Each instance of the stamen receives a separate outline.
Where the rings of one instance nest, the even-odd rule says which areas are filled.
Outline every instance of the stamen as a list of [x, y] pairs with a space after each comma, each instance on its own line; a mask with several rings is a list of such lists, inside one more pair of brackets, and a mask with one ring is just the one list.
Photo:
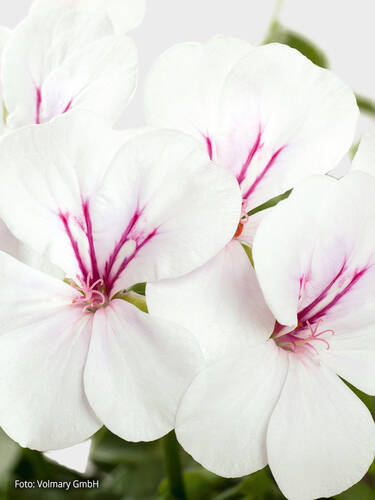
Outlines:
[[314, 354], [319, 355], [318, 351], [314, 345], [314, 341], [318, 341], [324, 343], [328, 351], [330, 349], [330, 345], [328, 341], [320, 336], [326, 334], [335, 335], [335, 332], [331, 329], [326, 329], [319, 332], [319, 328], [324, 319], [319, 319], [316, 324], [311, 324], [307, 319], [306, 324], [310, 330], [309, 335], [303, 336], [307, 329], [303, 330], [303, 325], [300, 321], [292, 332], [284, 333], [281, 332], [273, 337], [279, 346], [288, 351], [296, 353], [298, 349], [305, 349], [307, 348], [314, 352]]
[[[72, 299], [72, 305], [78, 305], [83, 307], [82, 312], [84, 313], [89, 312], [93, 312], [97, 309], [105, 304], [107, 300], [106, 294], [104, 292], [104, 284], [103, 279], [99, 279], [94, 282], [90, 284], [92, 278], [92, 274], [88, 274], [85, 282], [82, 277], [76, 274], [76, 278], [79, 285], [73, 281], [72, 286], [80, 293]], [[97, 289], [99, 286], [103, 291]]]

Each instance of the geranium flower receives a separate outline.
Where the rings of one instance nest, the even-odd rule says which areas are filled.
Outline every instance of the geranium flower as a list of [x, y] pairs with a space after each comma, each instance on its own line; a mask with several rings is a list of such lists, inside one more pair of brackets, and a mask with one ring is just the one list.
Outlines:
[[[184, 278], [147, 286], [147, 300], [150, 313], [175, 320], [186, 327], [188, 315], [194, 307], [196, 312], [189, 326], [200, 342], [210, 364], [194, 380], [182, 401], [177, 415], [176, 432], [180, 443], [194, 458], [208, 469], [222, 476], [233, 477], [252, 473], [268, 464], [283, 494], [290, 500], [307, 500], [334, 495], [348, 488], [361, 479], [374, 459], [375, 445], [374, 422], [368, 409], [345, 384], [340, 376], [368, 394], [375, 395], [375, 287], [375, 179], [364, 173], [355, 172], [338, 181], [326, 176], [316, 176], [304, 181], [264, 219], [258, 229], [253, 248], [254, 262], [261, 290], [252, 269], [233, 275], [228, 262], [222, 262], [222, 273], [211, 281], [205, 265], [185, 278], [188, 288], [184, 296]], [[204, 283], [202, 291], [197, 293], [194, 280]], [[237, 259], [247, 258], [237, 245]], [[262, 300], [261, 289], [271, 310]], [[170, 315], [177, 302], [178, 312]]]
[[73, 112], [38, 127], [26, 127], [4, 137], [0, 144], [0, 213], [14, 235], [65, 272], [65, 282], [24, 265], [5, 253], [0, 254], [0, 424], [9, 435], [23, 446], [44, 450], [68, 447], [88, 437], [104, 424], [113, 432], [131, 441], [156, 439], [173, 428], [176, 408], [183, 392], [200, 366], [200, 351], [190, 333], [163, 320], [152, 318], [121, 298], [125, 289], [138, 282], [151, 281], [182, 275], [207, 261], [227, 243], [236, 227], [241, 205], [238, 187], [226, 170], [212, 164], [195, 140], [175, 131], [154, 131], [134, 137], [124, 145], [123, 133], [113, 131], [93, 115]]
[[[293, 187], [300, 180], [312, 174], [325, 173], [333, 168], [340, 161], [352, 144], [358, 112], [353, 92], [331, 72], [316, 66], [294, 49], [284, 45], [272, 44], [255, 48], [240, 40], [216, 36], [205, 44], [193, 43], [179, 44], [166, 51], [157, 61], [148, 78], [145, 91], [145, 107], [148, 124], [179, 129], [196, 137], [205, 145], [208, 156], [229, 169], [235, 176], [240, 186], [244, 203], [243, 215], [274, 197], [282, 194]], [[265, 212], [260, 212], [247, 220], [246, 216], [240, 219], [236, 236], [251, 245], [255, 231]]]
[[[124, 2], [122, 8], [114, 0], [109, 2], [100, 1], [86, 2], [94, 7], [90, 9], [72, 8], [77, 2], [48, 0], [36, 3], [29, 14], [12, 32], [5, 43], [1, 63], [1, 77], [7, 127], [14, 129], [25, 125], [43, 123], [58, 115], [63, 114], [74, 108], [78, 108], [96, 112], [113, 123], [119, 118], [135, 90], [137, 74], [137, 55], [133, 42], [122, 33], [117, 34], [111, 20], [106, 14], [115, 4], [125, 17], [128, 12], [132, 16], [132, 2]], [[84, 2], [79, 2], [78, 7], [84, 6]]]

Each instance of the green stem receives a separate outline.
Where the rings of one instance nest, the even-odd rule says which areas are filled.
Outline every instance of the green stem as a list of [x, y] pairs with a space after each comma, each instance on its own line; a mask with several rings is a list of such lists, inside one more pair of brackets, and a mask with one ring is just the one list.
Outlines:
[[187, 500], [181, 465], [179, 450], [179, 446], [174, 431], [172, 431], [162, 439], [162, 443], [164, 458], [166, 472], [168, 480], [170, 493], [177, 500]]

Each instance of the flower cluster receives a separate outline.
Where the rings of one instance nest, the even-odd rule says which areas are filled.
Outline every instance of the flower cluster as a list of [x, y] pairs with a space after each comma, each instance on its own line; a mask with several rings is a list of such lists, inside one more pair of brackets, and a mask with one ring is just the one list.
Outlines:
[[[361, 479], [375, 458], [375, 427], [370, 413], [342, 379], [375, 396], [375, 137], [369, 133], [360, 144], [351, 172], [339, 180], [328, 175], [352, 146], [358, 111], [353, 91], [332, 73], [313, 64], [297, 51], [279, 43], [256, 47], [235, 38], [216, 37], [203, 44], [177, 44], [158, 58], [145, 83], [146, 129], [117, 131], [111, 128], [134, 93], [137, 77], [137, 49], [125, 33], [142, 21], [144, 2], [140, 0], [36, 0], [27, 18], [12, 32], [1, 34], [1, 76], [5, 130], [0, 142], [0, 215], [5, 226], [0, 255], [0, 427], [23, 446], [45, 451], [70, 446], [90, 437], [103, 425], [127, 441], [153, 441], [175, 428], [179, 442], [199, 463], [224, 478], [249, 474], [269, 465], [281, 491], [290, 500], [308, 500], [339, 493]], [[146, 283], [147, 314], [129, 300], [129, 290], [138, 283]], [[253, 210], [291, 189], [291, 196], [264, 210]]]

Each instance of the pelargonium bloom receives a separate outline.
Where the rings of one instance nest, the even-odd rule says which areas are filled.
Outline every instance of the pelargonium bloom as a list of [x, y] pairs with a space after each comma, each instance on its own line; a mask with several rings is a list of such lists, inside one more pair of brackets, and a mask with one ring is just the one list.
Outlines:
[[[6, 111], [6, 126], [12, 129], [26, 125], [43, 123], [58, 115], [63, 114], [74, 108], [79, 108], [98, 113], [112, 123], [118, 119], [135, 90], [137, 74], [137, 56], [134, 43], [122, 33], [116, 33], [112, 20], [107, 14], [107, 7], [117, 2], [91, 1], [92, 9], [85, 8], [84, 2], [50, 1], [37, 2], [28, 15], [12, 32], [7, 38], [1, 58], [1, 79], [4, 104]], [[117, 8], [122, 11], [124, 18], [128, 14], [132, 15], [132, 9], [138, 5], [133, 2], [123, 2], [121, 7], [118, 1]]]
[[255, 231], [265, 212], [260, 212], [247, 220], [245, 213], [292, 188], [300, 180], [312, 174], [327, 173], [341, 160], [352, 144], [358, 113], [354, 93], [332, 73], [313, 64], [299, 52], [285, 45], [272, 44], [255, 48], [243, 41], [224, 37], [214, 37], [206, 43], [185, 43], [174, 46], [159, 57], [148, 78], [145, 91], [145, 112], [150, 125], [175, 128], [195, 136], [206, 148], [208, 156], [229, 169], [240, 184], [244, 205], [243, 216], [235, 235], [251, 245]]
[[[209, 283], [208, 264], [193, 272], [185, 279], [188, 289], [184, 296], [184, 278], [148, 286], [147, 297], [150, 313], [179, 322], [196, 334], [210, 363], [194, 380], [182, 401], [177, 415], [176, 432], [181, 445], [209, 470], [226, 477], [240, 476], [254, 472], [268, 463], [281, 490], [290, 500], [307, 500], [334, 495], [348, 488], [361, 479], [374, 459], [375, 445], [375, 428], [371, 414], [357, 396], [346, 386], [341, 377], [368, 394], [375, 395], [375, 231], [375, 178], [361, 172], [355, 172], [338, 181], [326, 176], [315, 176], [299, 184], [288, 200], [283, 201], [263, 220], [256, 234], [253, 251], [256, 274], [249, 266], [247, 274], [233, 274], [225, 261], [220, 276], [215, 275], [213, 283]], [[205, 287], [200, 293], [193, 283], [202, 281]], [[186, 319], [194, 307], [197, 311], [194, 319]], [[246, 258], [245, 254], [237, 247], [238, 259]]]
[[42, 450], [68, 447], [88, 437], [104, 424], [113, 432], [131, 441], [156, 439], [173, 428], [176, 408], [182, 394], [200, 366], [201, 356], [198, 346], [190, 333], [164, 320], [150, 317], [122, 298], [122, 291], [137, 283], [175, 277], [191, 271], [211, 258], [230, 240], [237, 223], [241, 202], [238, 186], [226, 170], [211, 163], [195, 140], [178, 132], [156, 131], [141, 134], [124, 143], [123, 133], [113, 131], [93, 115], [73, 112], [38, 127], [25, 127], [4, 137], [0, 144], [0, 213], [14, 235], [65, 272], [65, 282], [29, 267], [4, 253], [0, 252], [0, 426], [21, 445]]

